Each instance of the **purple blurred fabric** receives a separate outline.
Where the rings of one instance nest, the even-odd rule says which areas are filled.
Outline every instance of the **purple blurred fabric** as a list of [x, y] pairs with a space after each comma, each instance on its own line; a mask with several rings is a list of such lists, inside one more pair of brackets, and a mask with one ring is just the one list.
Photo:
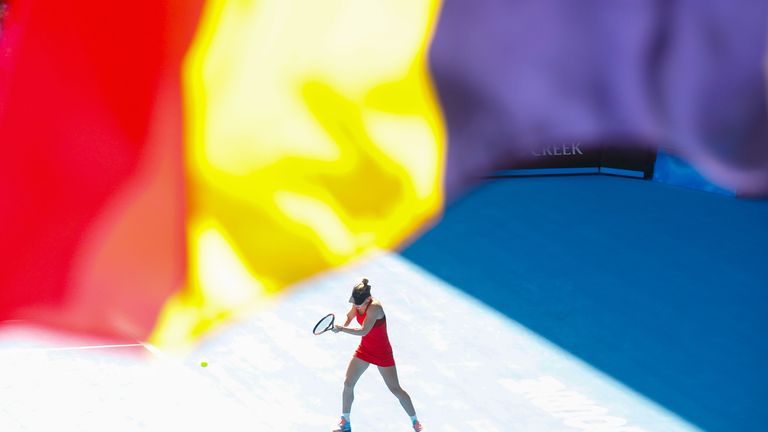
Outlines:
[[581, 142], [587, 145], [651, 145], [684, 158], [714, 182], [743, 196], [768, 196], [768, 115], [766, 111], [766, 77], [764, 69], [768, 31], [768, 0], [727, 0], [445, 0], [430, 51], [430, 65], [447, 123], [449, 146], [445, 183], [449, 198], [454, 197], [473, 179], [524, 160], [536, 147], [567, 142]]

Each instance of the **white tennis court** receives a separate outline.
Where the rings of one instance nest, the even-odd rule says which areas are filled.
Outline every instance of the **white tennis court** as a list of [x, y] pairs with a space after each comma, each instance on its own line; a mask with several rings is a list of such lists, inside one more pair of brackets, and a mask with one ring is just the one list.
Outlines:
[[[317, 337], [310, 332], [316, 321], [328, 312], [344, 314], [352, 285], [363, 276], [370, 278], [373, 292], [383, 303], [402, 386], [409, 392], [426, 431], [506, 432], [589, 431], [593, 432], [692, 431], [696, 428], [578, 360], [504, 316], [488, 308], [394, 254], [387, 254], [305, 281], [259, 313], [213, 334], [185, 359], [172, 358], [155, 349], [141, 345], [100, 348], [91, 341], [55, 339], [14, 324], [0, 333], [0, 430], [7, 431], [145, 431], [197, 430], [216, 431], [330, 431], [340, 415], [340, 397], [345, 367], [359, 339], [351, 335], [328, 332]], [[409, 430], [409, 419], [373, 367], [358, 382], [352, 414], [353, 431], [388, 432]], [[123, 355], [139, 351], [147, 355]]]

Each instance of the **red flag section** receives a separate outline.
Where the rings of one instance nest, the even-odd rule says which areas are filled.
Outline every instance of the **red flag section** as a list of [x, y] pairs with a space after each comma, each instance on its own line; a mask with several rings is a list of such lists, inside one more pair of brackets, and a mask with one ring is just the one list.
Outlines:
[[163, 301], [181, 286], [185, 274], [184, 201], [181, 127], [180, 64], [195, 29], [202, 1], [139, 1], [128, 3], [40, 0], [11, 3], [2, 38], [2, 51], [7, 52], [0, 60], [0, 231], [0, 319], [26, 318], [120, 339], [143, 339], [149, 334]]

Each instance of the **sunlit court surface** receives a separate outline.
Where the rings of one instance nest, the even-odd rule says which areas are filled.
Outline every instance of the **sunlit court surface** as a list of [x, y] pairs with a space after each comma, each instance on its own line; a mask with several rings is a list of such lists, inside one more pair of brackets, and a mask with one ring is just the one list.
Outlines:
[[[54, 430], [63, 423], [78, 430], [244, 430], [331, 430], [340, 407], [340, 394], [346, 366], [358, 340], [353, 336], [328, 332], [315, 337], [311, 331], [316, 320], [331, 310], [343, 315], [350, 282], [363, 273], [375, 281], [373, 293], [384, 303], [401, 383], [411, 395], [420, 416], [431, 430], [522, 431], [593, 430], [599, 425], [610, 430], [633, 431], [647, 430], [688, 431], [694, 428], [520, 326], [398, 256], [389, 254], [370, 259], [363, 263], [308, 281], [248, 320], [234, 324], [211, 336], [184, 360], [169, 358], [150, 346], [143, 358], [128, 357], [126, 351], [145, 350], [142, 346], [87, 347], [57, 347], [34, 341], [18, 331], [6, 332], [3, 339], [2, 430]], [[408, 431], [408, 418], [373, 367], [368, 369], [357, 385], [352, 417], [355, 431]]]
[[[0, 400], [0, 430], [50, 431], [59, 429], [88, 431], [121, 430], [331, 431], [338, 420], [345, 368], [360, 338], [342, 333], [312, 334], [313, 325], [330, 311], [343, 321], [351, 286], [364, 276], [371, 280], [373, 296], [382, 301], [402, 387], [409, 392], [426, 431], [589, 431], [612, 432], [728, 430], [729, 425], [759, 424], [760, 385], [766, 373], [754, 365], [765, 344], [755, 335], [766, 296], [756, 293], [744, 301], [762, 270], [745, 267], [739, 276], [743, 290], [716, 291], [706, 279], [752, 264], [751, 247], [766, 235], [765, 204], [635, 180], [593, 176], [493, 180], [450, 207], [441, 223], [400, 254], [382, 253], [304, 281], [292, 287], [247, 318], [225, 325], [203, 339], [194, 351], [180, 359], [145, 343], [108, 346], [25, 327], [22, 322], [10, 322], [0, 334]], [[354, 431], [409, 431], [409, 419], [374, 367], [370, 367], [357, 384], [351, 418]], [[675, 234], [639, 213], [643, 200], [652, 201], [674, 214], [663, 218], [671, 225], [704, 211], [687, 232], [677, 225]], [[729, 237], [728, 253], [686, 245], [705, 229], [721, 227], [711, 238]], [[703, 413], [718, 394], [734, 401]], [[632, 237], [649, 239], [625, 249], [612, 247]], [[650, 242], [660, 246], [656, 262], [645, 256]], [[725, 260], [721, 267], [695, 270], [698, 263]], [[575, 268], [601, 257], [603, 263], [581, 273]], [[671, 283], [661, 267], [676, 264]], [[614, 205], [610, 209], [593, 207], [599, 198]], [[705, 385], [719, 394], [692, 393]], [[581, 221], [581, 228], [573, 230], [566, 217]], [[723, 382], [749, 375], [753, 382]], [[657, 283], [638, 292], [646, 279]], [[683, 287], [682, 281], [696, 281], [700, 286]], [[548, 271], [539, 267], [544, 262], [555, 263]], [[605, 217], [614, 220], [612, 227], [602, 225]], [[734, 387], [751, 397], [741, 399]]]

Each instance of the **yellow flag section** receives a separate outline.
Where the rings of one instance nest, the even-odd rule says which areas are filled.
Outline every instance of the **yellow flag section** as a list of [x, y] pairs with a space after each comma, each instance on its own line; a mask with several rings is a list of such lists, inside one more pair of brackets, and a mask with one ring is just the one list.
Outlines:
[[186, 121], [186, 162], [189, 201], [188, 218], [189, 271], [187, 286], [166, 303], [151, 341], [166, 347], [192, 342], [211, 326], [260, 305], [290, 284], [373, 251], [395, 247], [440, 213], [443, 205], [442, 181], [445, 156], [445, 133], [427, 66], [427, 51], [440, 4], [435, 0], [212, 0], [207, 4], [198, 34], [184, 65]]

